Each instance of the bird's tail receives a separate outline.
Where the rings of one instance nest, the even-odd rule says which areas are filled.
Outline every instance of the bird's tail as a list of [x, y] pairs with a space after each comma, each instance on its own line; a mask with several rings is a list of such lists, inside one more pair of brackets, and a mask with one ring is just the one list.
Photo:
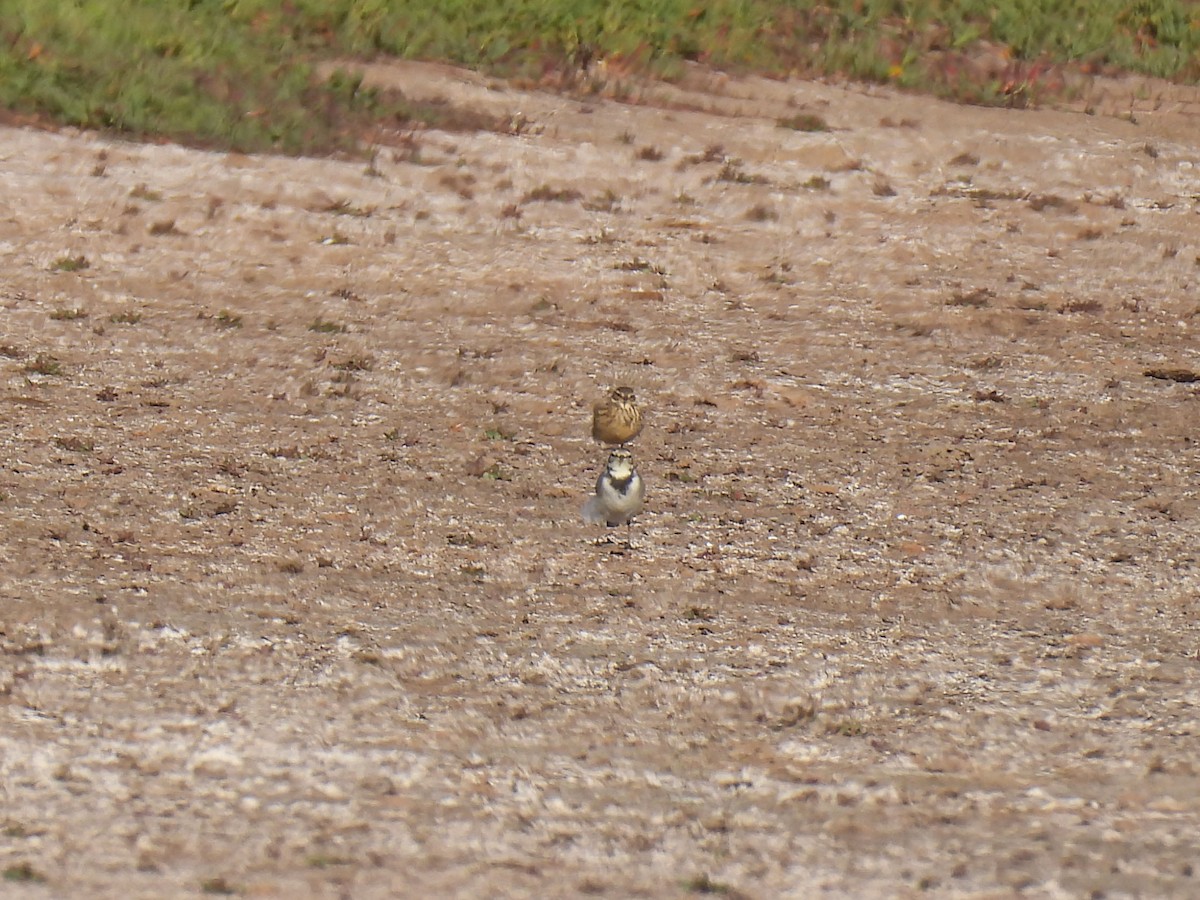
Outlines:
[[582, 506], [582, 514], [585, 521], [590, 524], [607, 524], [607, 515], [602, 508], [599, 496], [594, 495]]

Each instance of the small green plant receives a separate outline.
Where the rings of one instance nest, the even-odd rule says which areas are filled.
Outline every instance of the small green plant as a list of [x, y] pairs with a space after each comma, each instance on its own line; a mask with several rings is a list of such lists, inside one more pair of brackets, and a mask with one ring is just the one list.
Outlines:
[[54, 444], [62, 449], [72, 452], [89, 453], [94, 451], [96, 445], [92, 441], [82, 438], [72, 436], [70, 437], [60, 437], [54, 439]]
[[63, 321], [73, 321], [87, 318], [87, 312], [80, 308], [60, 308], [51, 312], [49, 316], [52, 320]]
[[[323, 853], [314, 853], [308, 857], [306, 861], [308, 866], [319, 869], [323, 869], [336, 866], [348, 865], [350, 861], [344, 857]], [[373, 660], [361, 659], [358, 661], [367, 662], [376, 662], [379, 660]]]
[[64, 375], [64, 371], [59, 361], [54, 356], [44, 353], [39, 353], [35, 359], [25, 365], [24, 370], [27, 374], [34, 374], [46, 376], [60, 376]]
[[10, 882], [39, 883], [47, 881], [45, 876], [40, 873], [27, 861], [7, 866], [3, 871], [3, 880]]
[[312, 332], [327, 334], [339, 334], [344, 333], [348, 330], [345, 325], [332, 321], [318, 318], [309, 325], [308, 330]]
[[729, 885], [713, 880], [706, 872], [685, 881], [684, 888], [691, 893], [723, 895], [732, 893], [732, 889]]
[[694, 483], [698, 480], [693, 474], [686, 470], [681, 469], [667, 472], [665, 477], [669, 481], [687, 484]]
[[567, 188], [553, 188], [547, 185], [541, 185], [528, 192], [522, 199], [522, 203], [539, 202], [574, 202], [582, 199], [582, 193], [578, 190]]
[[232, 312], [226, 309], [221, 309], [213, 318], [216, 323], [223, 329], [240, 329], [243, 325], [243, 319], [241, 315]]
[[822, 117], [814, 114], [799, 114], [778, 120], [779, 127], [805, 132], [824, 132], [830, 130], [829, 126]]
[[203, 893], [213, 895], [232, 895], [236, 893], [235, 888], [224, 877], [219, 876], [207, 879], [200, 883], [200, 888]]
[[76, 256], [66, 256], [57, 258], [50, 266], [51, 271], [68, 272], [76, 272], [88, 269], [90, 267], [90, 263], [86, 257], [82, 255]]
[[340, 215], [364, 218], [368, 218], [374, 214], [374, 208], [368, 207], [360, 207], [353, 204], [348, 200], [344, 199], [332, 203], [323, 209], [324, 212], [336, 215]]
[[129, 311], [111, 314], [109, 318], [110, 323], [117, 324], [124, 324], [133, 325], [137, 324], [143, 319], [140, 313]]
[[762, 185], [769, 184], [769, 178], [760, 174], [746, 172], [741, 161], [735, 160], [725, 161], [715, 180], [746, 185]]
[[862, 736], [867, 733], [867, 727], [863, 722], [853, 719], [841, 719], [836, 721], [829, 723], [826, 729], [828, 733], [848, 737], [857, 737]]

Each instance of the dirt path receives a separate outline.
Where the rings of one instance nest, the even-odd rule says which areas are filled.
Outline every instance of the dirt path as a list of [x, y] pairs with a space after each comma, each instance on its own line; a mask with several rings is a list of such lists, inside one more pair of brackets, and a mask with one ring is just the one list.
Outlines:
[[[0, 130], [3, 416], [0, 739], [5, 897], [344, 896], [909, 896], [1195, 896], [1200, 858], [1197, 393], [1192, 377], [1200, 296], [1200, 124], [1181, 88], [1133, 117], [962, 108], [882, 90], [693, 75], [679, 86], [646, 88], [643, 106], [523, 92], [441, 66], [373, 68], [370, 77], [508, 119], [514, 133], [387, 135], [375, 163], [252, 158], [17, 130]], [[577, 516], [603, 455], [587, 437], [590, 401], [618, 382], [635, 386], [651, 417], [634, 451], [650, 492], [631, 553]], [[805, 133], [775, 123], [806, 113], [832, 129]]]

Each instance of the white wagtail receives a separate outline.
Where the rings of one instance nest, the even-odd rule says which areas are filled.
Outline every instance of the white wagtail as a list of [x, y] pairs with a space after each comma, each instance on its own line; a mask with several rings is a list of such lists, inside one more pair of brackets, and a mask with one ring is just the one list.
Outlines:
[[583, 518], [590, 524], [605, 524], [610, 527], [622, 525], [630, 526], [631, 521], [643, 508], [645, 489], [643, 481], [635, 470], [631, 453], [619, 447], [611, 452], [604, 471], [597, 479], [594, 495], [585, 503], [582, 510]]

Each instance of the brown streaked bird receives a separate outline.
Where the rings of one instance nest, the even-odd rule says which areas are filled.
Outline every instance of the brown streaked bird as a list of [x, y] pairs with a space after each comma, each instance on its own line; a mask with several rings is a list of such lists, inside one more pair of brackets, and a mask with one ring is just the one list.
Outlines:
[[643, 426], [643, 418], [632, 387], [621, 386], [614, 389], [609, 397], [593, 405], [592, 437], [603, 444], [623, 446], [639, 434]]

